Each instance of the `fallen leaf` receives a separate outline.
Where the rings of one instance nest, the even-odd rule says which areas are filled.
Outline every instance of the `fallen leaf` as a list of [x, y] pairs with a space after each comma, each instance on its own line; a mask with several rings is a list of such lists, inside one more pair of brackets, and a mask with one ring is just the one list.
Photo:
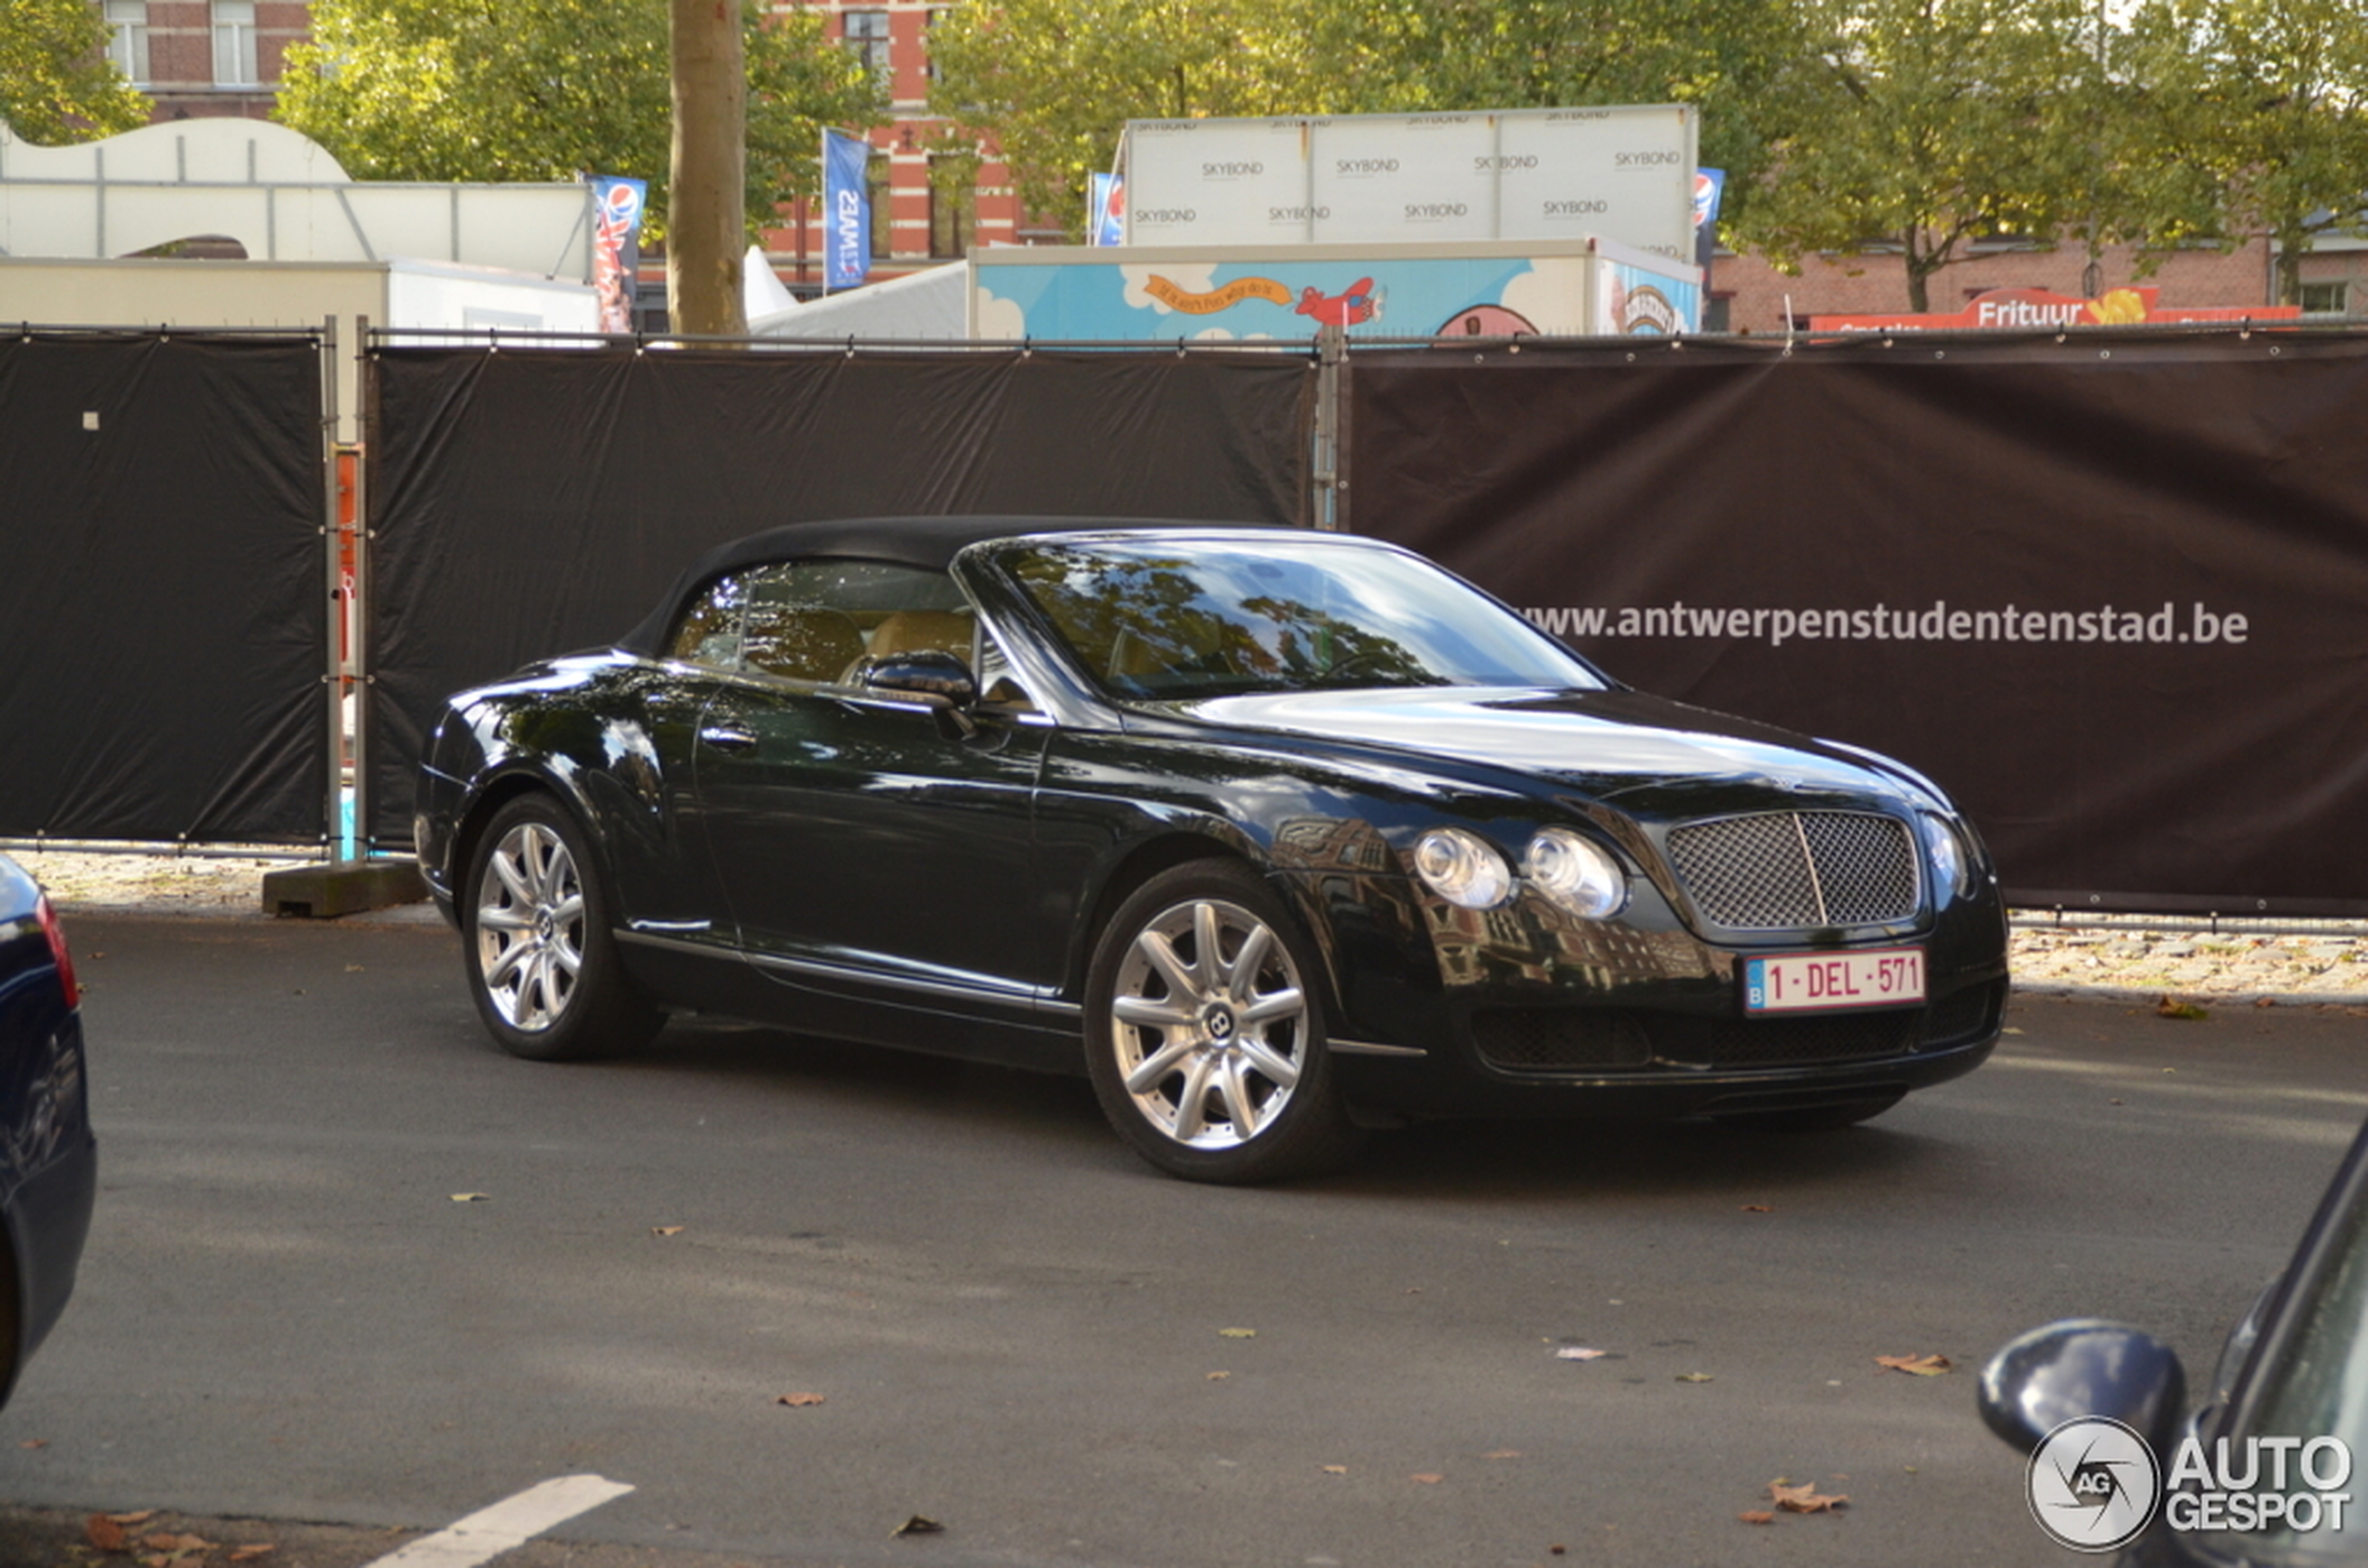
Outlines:
[[1754, 1525], [1771, 1525], [1776, 1516], [1771, 1512], [1763, 1510], [1754, 1510], [1742, 1513], [1738, 1517], [1741, 1521]]
[[1582, 1362], [1604, 1358], [1609, 1354], [1604, 1350], [1571, 1346], [1565, 1346], [1555, 1350], [1555, 1358]]
[[114, 1520], [103, 1515], [90, 1515], [86, 1521], [85, 1538], [93, 1548], [103, 1553], [117, 1553], [126, 1549], [126, 1537], [122, 1527]]
[[250, 1544], [234, 1547], [228, 1554], [227, 1561], [234, 1563], [251, 1561], [266, 1555], [276, 1549], [272, 1544]]
[[946, 1527], [938, 1521], [916, 1514], [890, 1533], [892, 1537], [917, 1534], [943, 1534]]
[[1257, 1337], [1257, 1329], [1243, 1327], [1226, 1327], [1218, 1329], [1219, 1336], [1231, 1339], [1251, 1339]]
[[1952, 1363], [1944, 1355], [1934, 1354], [1921, 1356], [1878, 1355], [1874, 1358], [1879, 1366], [1916, 1376], [1929, 1377], [1944, 1375], [1952, 1369]]
[[681, 1233], [684, 1228], [680, 1225], [651, 1227], [651, 1233], [656, 1237], [669, 1237]]
[[1714, 1380], [1712, 1375], [1696, 1372], [1688, 1372], [1675, 1375], [1674, 1381], [1689, 1383], [1706, 1383]]
[[1230, 1379], [1230, 1371], [1219, 1370], [1210, 1372], [1206, 1374], [1207, 1381], [1225, 1381]]
[[349, 964], [344, 967], [344, 973], [364, 972], [364, 966], [357, 964]]
[[2277, 1003], [2274, 997], [2265, 995], [2256, 998], [2251, 1005], [2257, 1009], [2270, 1009], [2276, 1007]]
[[140, 1511], [111, 1514], [106, 1517], [117, 1525], [130, 1526], [137, 1525], [156, 1517], [157, 1509], [145, 1509]]
[[1813, 1483], [1805, 1483], [1797, 1486], [1788, 1485], [1781, 1479], [1769, 1483], [1768, 1491], [1780, 1508], [1785, 1511], [1802, 1513], [1830, 1512], [1845, 1506], [1848, 1502], [1847, 1496], [1818, 1493]]
[[1521, 1451], [1500, 1450], [1492, 1451], [1481, 1456], [1483, 1459], [1494, 1461], [1513, 1460], [1522, 1457]]
[[194, 1534], [178, 1534], [160, 1533], [146, 1537], [141, 1544], [154, 1550], [169, 1553], [198, 1552], [211, 1549], [213, 1544]]
[[2201, 1006], [2165, 995], [2158, 1001], [2155, 1011], [2158, 1016], [2177, 1020], [2198, 1021], [2208, 1019], [2209, 1011]]
[[2021, 1036], [2025, 1034], [2024, 1030], [2017, 1026], [2008, 1026], [2002, 1031], [2004, 1035], [2015, 1036]]
[[777, 1404], [796, 1408], [818, 1406], [826, 1402], [826, 1396], [820, 1393], [802, 1392], [782, 1395], [776, 1399]]
[[50, 1440], [46, 1438], [30, 1438], [22, 1441], [20, 1446], [26, 1450], [38, 1450], [48, 1446]]
[[1439, 1485], [1445, 1479], [1443, 1475], [1436, 1473], [1415, 1473], [1407, 1478], [1412, 1482], [1427, 1485]]
[[1771, 1205], [1756, 1204], [1746, 1204], [1742, 1206], [1742, 1212], [1759, 1214], [1773, 1213]]
[[451, 1201], [458, 1204], [464, 1204], [489, 1201], [489, 1195], [479, 1192], [462, 1192], [451, 1194]]
[[1321, 1467], [1325, 1473], [1339, 1476], [1344, 1476], [1348, 1474], [1348, 1466], [1341, 1465], [1328, 1465]]

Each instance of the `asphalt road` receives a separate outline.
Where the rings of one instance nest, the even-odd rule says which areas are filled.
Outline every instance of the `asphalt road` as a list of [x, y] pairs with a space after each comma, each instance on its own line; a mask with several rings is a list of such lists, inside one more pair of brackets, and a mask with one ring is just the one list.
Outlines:
[[[1268, 1190], [1201, 1189], [1152, 1176], [1107, 1133], [1085, 1086], [709, 1025], [677, 1025], [640, 1060], [544, 1067], [499, 1055], [476, 1026], [441, 925], [83, 917], [70, 925], [85, 979], [103, 1192], [76, 1300], [0, 1422], [0, 1498], [21, 1506], [330, 1522], [383, 1531], [433, 1528], [554, 1477], [590, 1472], [636, 1488], [556, 1530], [613, 1561], [1173, 1568], [1304, 1565], [1604, 1564], [2064, 1563], [2025, 1513], [2020, 1464], [1974, 1416], [1974, 1371], [2004, 1338], [2055, 1316], [2101, 1314], [2153, 1327], [2206, 1377], [2223, 1331], [2282, 1259], [2368, 1103], [2364, 1020], [2339, 1010], [2238, 1009], [2187, 1022], [2092, 1002], [2020, 1002], [1992, 1065], [1856, 1131], [1816, 1138], [1745, 1137], [1708, 1128], [1451, 1125], [1390, 1135], [1345, 1176]], [[1851, 1499], [1843, 1511], [1742, 1524], [1779, 1477]], [[1958, 1369], [1930, 1379], [1882, 1369], [1874, 1357], [1934, 1354]], [[917, 1514], [943, 1533], [890, 1535]]]

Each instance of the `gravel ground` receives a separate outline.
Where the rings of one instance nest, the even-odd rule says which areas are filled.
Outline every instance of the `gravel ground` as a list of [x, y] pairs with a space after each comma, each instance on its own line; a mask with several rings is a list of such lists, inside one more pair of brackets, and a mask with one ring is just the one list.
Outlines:
[[[2295, 921], [2271, 934], [2210, 932], [2173, 921], [2149, 928], [2125, 916], [2091, 925], [2056, 925], [2045, 915], [2024, 915], [2017, 919], [2011, 959], [2017, 988], [2034, 994], [2064, 994], [2117, 1001], [2168, 997], [2196, 1002], [2349, 1006], [2368, 1013], [2368, 924]], [[62, 911], [103, 910], [262, 919], [261, 879], [268, 871], [307, 863], [303, 859], [234, 859], [193, 854], [148, 856], [56, 851], [13, 853], [48, 889]]]

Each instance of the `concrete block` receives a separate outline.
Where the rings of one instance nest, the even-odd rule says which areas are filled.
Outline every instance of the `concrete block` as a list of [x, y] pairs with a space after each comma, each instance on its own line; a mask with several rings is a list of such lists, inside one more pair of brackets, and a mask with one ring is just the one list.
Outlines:
[[273, 915], [320, 919], [420, 901], [428, 897], [427, 887], [414, 860], [379, 859], [319, 863], [268, 873], [263, 877], [262, 904], [265, 912]]

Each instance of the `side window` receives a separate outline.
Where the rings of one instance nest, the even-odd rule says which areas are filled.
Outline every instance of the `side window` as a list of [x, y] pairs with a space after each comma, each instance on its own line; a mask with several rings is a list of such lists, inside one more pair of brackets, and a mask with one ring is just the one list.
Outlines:
[[957, 586], [942, 572], [885, 562], [832, 559], [778, 563], [722, 577], [695, 598], [668, 647], [669, 656], [707, 666], [808, 682], [837, 683], [855, 680], [864, 658], [926, 650], [943, 651], [972, 665], [978, 633], [974, 612]]
[[739, 665], [742, 612], [746, 597], [745, 580], [737, 574], [717, 579], [698, 595], [685, 613], [666, 651], [668, 658], [722, 668], [736, 668]]

